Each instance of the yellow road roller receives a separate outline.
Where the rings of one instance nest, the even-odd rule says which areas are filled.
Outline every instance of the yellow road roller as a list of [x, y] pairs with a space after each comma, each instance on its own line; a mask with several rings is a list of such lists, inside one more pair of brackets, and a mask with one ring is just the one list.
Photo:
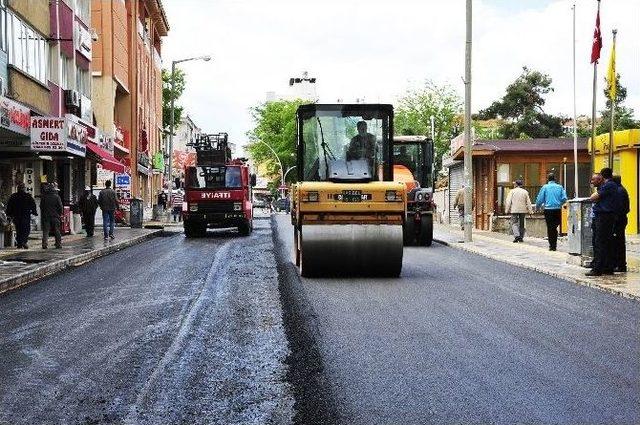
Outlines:
[[293, 186], [291, 195], [292, 205], [291, 215], [294, 232], [294, 259], [303, 277], [352, 275], [365, 276], [399, 276], [402, 267], [403, 245], [403, 223], [406, 213], [406, 191], [403, 183], [393, 182], [393, 106], [384, 104], [312, 104], [300, 106], [297, 111], [297, 165], [298, 183]]

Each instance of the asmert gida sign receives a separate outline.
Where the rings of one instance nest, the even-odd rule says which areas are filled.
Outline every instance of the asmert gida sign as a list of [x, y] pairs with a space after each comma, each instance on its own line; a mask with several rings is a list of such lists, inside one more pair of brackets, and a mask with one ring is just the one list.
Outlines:
[[86, 155], [87, 129], [83, 126], [71, 115], [63, 117], [44, 117], [36, 116], [31, 118], [31, 147], [32, 151], [49, 152], [69, 153], [83, 157]]

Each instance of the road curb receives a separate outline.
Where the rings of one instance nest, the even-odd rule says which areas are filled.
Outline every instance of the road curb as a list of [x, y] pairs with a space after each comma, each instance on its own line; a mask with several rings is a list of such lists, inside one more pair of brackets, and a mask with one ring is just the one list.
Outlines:
[[160, 235], [163, 230], [157, 230], [125, 240], [88, 252], [76, 255], [65, 259], [52, 262], [30, 271], [24, 272], [0, 281], [0, 294], [8, 292], [48, 276], [65, 270], [72, 267], [78, 266], [101, 257], [108, 255], [126, 248], [140, 243]]
[[573, 277], [561, 273], [557, 273], [543, 268], [528, 265], [513, 261], [507, 258], [497, 257], [468, 248], [461, 243], [459, 244], [449, 242], [442, 239], [433, 238], [433, 240], [439, 244], [461, 250], [500, 262], [541, 273], [547, 275], [582, 286], [593, 288], [636, 301], [640, 301], [640, 296], [617, 290], [616, 288], [600, 284], [590, 279]]

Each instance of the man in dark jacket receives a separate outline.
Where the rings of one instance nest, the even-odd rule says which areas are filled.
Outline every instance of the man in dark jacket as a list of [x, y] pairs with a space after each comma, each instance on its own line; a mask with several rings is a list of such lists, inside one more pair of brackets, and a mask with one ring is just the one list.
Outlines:
[[85, 229], [87, 233], [87, 237], [93, 237], [94, 233], [95, 221], [95, 215], [98, 205], [98, 201], [96, 197], [92, 192], [90, 187], [86, 185], [85, 192], [79, 202], [79, 206], [82, 216], [82, 220], [84, 224]]
[[17, 247], [20, 248], [28, 249], [27, 243], [31, 228], [31, 215], [37, 216], [38, 215], [34, 198], [25, 190], [25, 184], [21, 182], [17, 186], [17, 192], [11, 195], [8, 200], [7, 209], [7, 216], [10, 216], [16, 228], [16, 235]]
[[614, 227], [614, 271], [619, 272], [627, 272], [626, 255], [626, 245], [625, 230], [628, 222], [627, 215], [630, 211], [630, 201], [628, 192], [621, 183], [621, 176], [613, 176], [613, 180], [617, 186], [616, 198], [617, 196], [616, 209], [616, 221]]
[[40, 204], [42, 231], [42, 248], [47, 250], [48, 244], [48, 237], [51, 229], [53, 229], [55, 238], [55, 246], [58, 250], [62, 247], [61, 242], [61, 219], [63, 212], [63, 205], [61, 199], [56, 190], [53, 184], [47, 183], [42, 185], [42, 190]]
[[603, 274], [613, 274], [614, 266], [614, 259], [613, 255], [614, 247], [614, 242], [613, 238], [617, 207], [617, 186], [612, 179], [612, 169], [607, 167], [602, 169], [600, 173], [600, 178], [597, 183], [597, 192], [593, 194], [590, 198], [594, 203], [592, 210], [594, 214], [594, 220], [595, 224], [594, 231], [594, 254], [592, 264], [592, 270], [585, 275], [590, 276], [599, 276]]
[[114, 239], [115, 211], [117, 208], [117, 199], [116, 192], [111, 187], [111, 181], [107, 180], [105, 183], [105, 189], [99, 192], [98, 203], [102, 211], [103, 223], [104, 240]]

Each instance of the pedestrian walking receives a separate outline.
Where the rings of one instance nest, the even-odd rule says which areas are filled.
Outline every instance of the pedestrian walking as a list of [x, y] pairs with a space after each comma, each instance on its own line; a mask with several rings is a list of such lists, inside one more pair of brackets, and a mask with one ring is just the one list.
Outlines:
[[566, 190], [559, 184], [555, 180], [555, 175], [549, 172], [547, 179], [547, 183], [543, 185], [536, 199], [536, 209], [544, 208], [544, 215], [546, 224], [549, 247], [549, 251], [556, 251], [557, 247], [558, 229], [561, 222], [561, 208], [567, 200]]
[[180, 222], [182, 219], [181, 214], [182, 216], [182, 207], [184, 199], [183, 193], [179, 190], [175, 190], [172, 196], [172, 206], [173, 222]]
[[622, 184], [620, 176], [613, 176], [612, 180], [617, 184], [616, 200], [616, 219], [614, 227], [614, 260], [613, 264], [615, 272], [627, 272], [626, 255], [626, 239], [625, 235], [626, 227], [628, 222], [627, 215], [630, 211], [630, 199], [627, 191]]
[[98, 205], [98, 200], [94, 194], [93, 194], [90, 186], [86, 186], [85, 191], [81, 198], [79, 202], [80, 211], [82, 215], [82, 220], [88, 237], [93, 237], [94, 233], [95, 223], [95, 215]]
[[532, 206], [529, 194], [527, 190], [523, 188], [523, 180], [516, 180], [514, 183], [514, 187], [508, 194], [505, 204], [505, 211], [507, 214], [511, 214], [511, 226], [514, 237], [513, 243], [522, 242], [525, 234], [525, 218], [526, 214], [533, 214]]
[[111, 181], [107, 180], [105, 183], [105, 189], [101, 190], [98, 197], [98, 203], [102, 211], [104, 240], [113, 239], [115, 238], [114, 234], [115, 220], [115, 212], [117, 208], [117, 196], [115, 191], [111, 187]]
[[26, 188], [24, 183], [21, 182], [17, 184], [17, 191], [9, 197], [6, 210], [6, 214], [12, 219], [16, 229], [16, 242], [18, 248], [28, 249], [28, 239], [31, 228], [31, 215], [37, 216], [38, 214], [34, 198], [30, 194], [26, 192]]
[[461, 230], [464, 230], [464, 203], [465, 185], [461, 185], [463, 186], [457, 191], [453, 207], [457, 208], [459, 216], [459, 222]]
[[55, 185], [50, 183], [46, 183], [42, 185], [41, 192], [40, 207], [42, 231], [42, 249], [48, 249], [48, 238], [51, 230], [53, 230], [55, 239], [55, 248], [59, 249], [62, 248], [61, 231], [61, 220], [63, 212], [63, 204]]
[[167, 195], [165, 191], [163, 190], [161, 190], [158, 195], [157, 203], [161, 208], [162, 212], [166, 211], [167, 205]]
[[595, 225], [594, 232], [594, 254], [592, 264], [592, 270], [585, 275], [589, 276], [599, 276], [605, 274], [613, 274], [614, 266], [613, 262], [614, 240], [614, 227], [616, 223], [617, 211], [616, 205], [618, 197], [617, 192], [618, 187], [612, 179], [612, 169], [607, 167], [602, 169], [599, 176], [594, 176], [594, 182], [597, 187], [597, 191], [589, 198], [594, 202], [593, 209]]

